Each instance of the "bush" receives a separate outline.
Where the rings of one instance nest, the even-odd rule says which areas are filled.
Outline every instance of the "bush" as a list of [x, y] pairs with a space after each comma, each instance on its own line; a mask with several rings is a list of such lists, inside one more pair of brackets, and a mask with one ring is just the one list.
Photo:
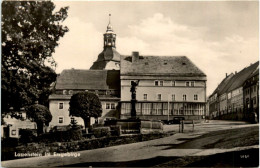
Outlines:
[[35, 131], [34, 130], [26, 129], [21, 129], [20, 128], [19, 133], [21, 136], [19, 140], [19, 142], [24, 143], [28, 143], [33, 142], [37, 139], [35, 133]]
[[106, 136], [110, 136], [111, 135], [110, 131], [110, 127], [96, 127], [98, 128], [93, 128], [93, 133], [96, 138], [98, 138]]
[[82, 139], [82, 132], [80, 128], [73, 128], [69, 130], [68, 131], [68, 139], [69, 141], [74, 140], [78, 140]]
[[38, 137], [38, 140], [41, 142], [64, 142], [68, 141], [79, 140], [83, 138], [82, 133], [81, 127], [80, 126], [78, 127], [74, 127], [67, 129], [69, 130], [56, 131], [43, 134]]
[[1, 143], [2, 147], [4, 146], [5, 147], [14, 147], [18, 146], [18, 138], [12, 138], [8, 137], [10, 138], [4, 138]]

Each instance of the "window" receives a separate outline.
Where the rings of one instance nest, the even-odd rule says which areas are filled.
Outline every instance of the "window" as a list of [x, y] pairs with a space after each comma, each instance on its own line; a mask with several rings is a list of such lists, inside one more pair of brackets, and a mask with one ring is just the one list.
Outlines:
[[190, 82], [192, 88], [193, 87], [195, 86], [195, 82], [193, 81]]
[[159, 86], [159, 81], [155, 81], [155, 86]]
[[16, 135], [16, 130], [12, 130], [11, 133], [12, 135]]
[[63, 109], [63, 107], [64, 103], [59, 103], [59, 109]]
[[176, 86], [176, 82], [174, 81], [172, 81], [172, 86]]
[[163, 81], [157, 81], [156, 79], [155, 84], [155, 86], [163, 86]]
[[172, 101], [175, 101], [175, 94], [172, 94]]
[[162, 97], [161, 94], [157, 94], [157, 100], [161, 100]]
[[152, 103], [143, 103], [142, 106], [142, 114], [145, 115], [150, 115], [152, 110]]
[[183, 100], [186, 101], [186, 94], [183, 95]]
[[191, 85], [190, 84], [189, 82], [186, 82], [186, 85], [187, 87]]
[[198, 95], [196, 95], [198, 94], [194, 95], [194, 100], [198, 100]]
[[163, 86], [163, 81], [160, 81], [160, 86]]
[[67, 94], [67, 90], [63, 90], [63, 93], [64, 95]]
[[153, 105], [153, 110], [152, 114], [155, 115], [162, 115], [163, 109], [162, 108], [162, 104], [164, 103], [153, 103], [152, 107]]
[[71, 90], [69, 90], [69, 94], [72, 95], [73, 93], [73, 91]]
[[61, 116], [59, 118], [58, 116], [58, 121], [61, 125], [64, 121], [64, 117], [62, 116]]
[[110, 103], [106, 103], [106, 109], [110, 109]]
[[144, 94], [144, 100], [147, 100], [147, 94]]
[[111, 103], [111, 109], [115, 109], [115, 103]]

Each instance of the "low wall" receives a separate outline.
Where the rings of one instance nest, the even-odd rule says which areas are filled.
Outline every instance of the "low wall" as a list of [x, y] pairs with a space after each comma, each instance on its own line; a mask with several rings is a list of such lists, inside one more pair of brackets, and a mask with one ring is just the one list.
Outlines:
[[[142, 116], [136, 116], [140, 119], [147, 120], [168, 120], [168, 116], [166, 115], [140, 115]], [[169, 120], [173, 120], [174, 117], [184, 117], [186, 121], [187, 120], [201, 120], [203, 116], [199, 115], [170, 115], [169, 118]], [[122, 119], [126, 119], [132, 117], [129, 115], [121, 115], [120, 118]]]
[[161, 122], [157, 121], [141, 120], [141, 124], [140, 131], [142, 134], [153, 133], [157, 132], [159, 133], [163, 132], [163, 124]]
[[134, 133], [141, 133], [143, 134], [148, 133], [159, 132], [163, 132], [163, 124], [159, 121], [152, 120], [134, 119], [121, 119], [119, 120], [112, 120], [105, 123], [105, 126], [109, 126], [116, 125], [121, 126], [121, 131], [123, 134]]

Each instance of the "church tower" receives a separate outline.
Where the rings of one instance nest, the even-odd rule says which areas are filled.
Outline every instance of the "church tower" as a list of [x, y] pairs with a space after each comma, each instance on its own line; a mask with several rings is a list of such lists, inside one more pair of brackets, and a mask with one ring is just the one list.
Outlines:
[[120, 68], [120, 55], [116, 50], [116, 35], [113, 30], [110, 19], [111, 14], [109, 14], [109, 21], [106, 32], [104, 34], [104, 48], [102, 52], [98, 55], [98, 59], [94, 62], [90, 69], [95, 70], [119, 70]]

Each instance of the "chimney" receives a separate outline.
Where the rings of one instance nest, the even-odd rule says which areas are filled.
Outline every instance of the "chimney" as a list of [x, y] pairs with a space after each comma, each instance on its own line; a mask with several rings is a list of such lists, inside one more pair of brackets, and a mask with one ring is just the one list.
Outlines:
[[237, 74], [237, 71], [235, 71], [235, 74]]
[[139, 52], [135, 51], [133, 51], [132, 54], [132, 62], [137, 62], [139, 59]]
[[226, 74], [226, 78], [228, 76], [227, 72]]

